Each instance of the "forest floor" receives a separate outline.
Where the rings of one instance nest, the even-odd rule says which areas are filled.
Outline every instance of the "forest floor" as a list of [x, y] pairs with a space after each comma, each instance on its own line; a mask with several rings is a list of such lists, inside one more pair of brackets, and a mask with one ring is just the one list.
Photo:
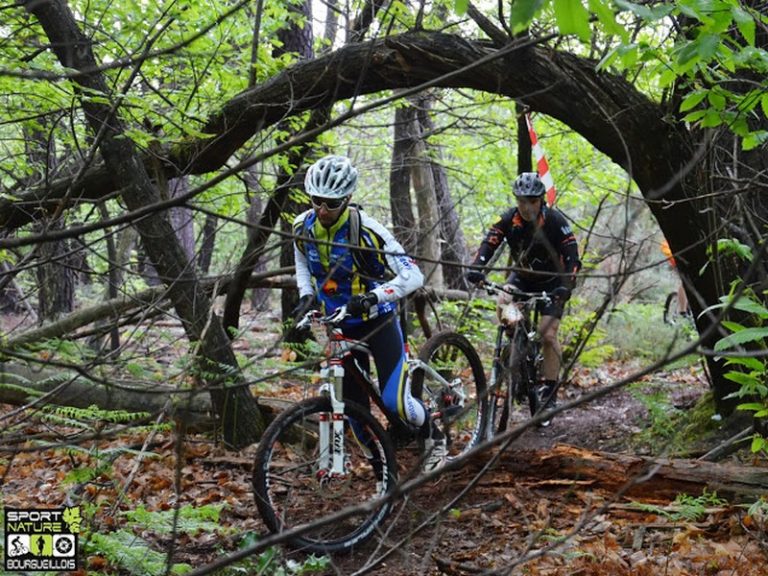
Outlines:
[[[692, 494], [675, 499], [620, 495], [595, 480], [581, 481], [528, 469], [520, 471], [506, 455], [480, 478], [477, 471], [495, 449], [421, 487], [401, 503], [388, 522], [386, 533], [353, 553], [316, 563], [318, 574], [447, 575], [494, 574], [582, 575], [759, 576], [768, 574], [768, 541], [765, 516], [738, 503], [722, 501], [709, 494]], [[235, 551], [265, 532], [253, 500], [250, 481], [253, 447], [239, 452], [228, 451], [207, 434], [191, 434], [179, 446], [171, 430], [141, 429], [81, 445], [82, 450], [55, 448], [33, 450], [33, 440], [18, 454], [0, 453], [0, 480], [3, 508], [23, 508], [81, 504], [88, 529], [81, 539], [81, 574], [160, 574], [171, 542], [169, 515], [177, 502], [185, 520], [173, 545], [173, 560], [198, 569]], [[540, 455], [565, 445], [593, 451], [595, 459], [606, 453], [672, 455], [679, 448], [654, 436], [669, 423], [669, 414], [687, 412], [708, 388], [699, 366], [692, 365], [650, 375], [626, 388], [563, 413], [547, 428], [529, 428], [507, 449], [523, 459], [528, 451]], [[634, 362], [609, 362], [596, 369], [578, 368], [568, 386], [560, 391], [560, 402], [570, 401], [621, 378], [637, 367]], [[303, 555], [284, 549], [275, 554], [243, 562], [219, 574], [297, 574], [313, 565]], [[29, 418], [25, 424], [28, 435], [52, 433], [63, 441], [70, 430], [38, 418]], [[302, 385], [285, 381], [271, 391], [275, 396], [296, 397]], [[729, 462], [766, 467], [743, 450], [728, 457]], [[1, 406], [0, 421], [18, 421], [15, 407]], [[213, 510], [209, 523], [191, 510]], [[472, 482], [475, 486], [459, 499], [455, 498]]]

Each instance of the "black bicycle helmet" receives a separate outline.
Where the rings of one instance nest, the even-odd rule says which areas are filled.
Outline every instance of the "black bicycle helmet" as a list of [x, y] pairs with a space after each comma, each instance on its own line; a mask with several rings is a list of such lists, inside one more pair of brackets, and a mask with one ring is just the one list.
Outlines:
[[522, 172], [515, 180], [513, 184], [513, 192], [516, 197], [540, 197], [544, 195], [545, 191], [545, 186], [536, 172]]

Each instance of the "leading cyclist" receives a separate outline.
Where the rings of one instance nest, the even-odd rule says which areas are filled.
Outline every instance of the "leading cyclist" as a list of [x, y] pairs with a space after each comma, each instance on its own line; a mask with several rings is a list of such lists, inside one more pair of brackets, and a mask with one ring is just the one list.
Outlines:
[[542, 380], [536, 388], [540, 406], [549, 409], [555, 407], [562, 355], [558, 332], [565, 302], [569, 299], [575, 284], [576, 274], [581, 267], [576, 239], [563, 213], [547, 206], [544, 201], [545, 186], [536, 172], [523, 172], [513, 182], [513, 190], [518, 206], [509, 209], [489, 228], [466, 277], [474, 285], [485, 280], [484, 268], [505, 238], [511, 249], [516, 270], [512, 272], [507, 281], [521, 291], [530, 292], [548, 292], [552, 297], [552, 303], [541, 310], [541, 317], [538, 329], [542, 340]]
[[[341, 325], [343, 333], [350, 338], [367, 342], [373, 356], [385, 406], [403, 420], [421, 429], [425, 439], [425, 460], [422, 467], [428, 472], [445, 464], [446, 444], [443, 434], [434, 426], [424, 405], [412, 396], [408, 379], [404, 340], [397, 318], [397, 301], [423, 285], [423, 275], [413, 260], [385, 227], [357, 208], [359, 219], [359, 237], [350, 242], [352, 225], [350, 199], [357, 185], [358, 173], [349, 158], [330, 154], [310, 166], [305, 177], [305, 188], [310, 197], [312, 208], [296, 217], [294, 222], [296, 277], [300, 297], [298, 307], [292, 312], [295, 318], [318, 305], [327, 316], [345, 304], [350, 315]], [[343, 396], [365, 407], [370, 407], [370, 398], [355, 382], [349, 369], [344, 371]], [[367, 353], [354, 350], [353, 355], [361, 367], [369, 371], [370, 363]], [[356, 241], [374, 251], [355, 250], [349, 246]]]

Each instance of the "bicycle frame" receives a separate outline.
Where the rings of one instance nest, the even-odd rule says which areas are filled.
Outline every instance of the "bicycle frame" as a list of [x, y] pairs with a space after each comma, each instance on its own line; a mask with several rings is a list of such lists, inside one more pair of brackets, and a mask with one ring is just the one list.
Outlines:
[[[495, 434], [496, 412], [500, 407], [500, 400], [505, 403], [502, 414], [508, 417], [512, 402], [523, 394], [529, 395], [537, 375], [539, 359], [537, 345], [535, 356], [531, 357], [531, 346], [539, 343], [540, 339], [538, 328], [540, 317], [539, 303], [548, 304], [552, 300], [546, 292], [536, 293], [523, 292], [513, 287], [503, 286], [486, 281], [483, 285], [490, 294], [503, 293], [512, 296], [513, 300], [503, 305], [500, 310], [493, 360], [489, 384], [489, 389], [492, 401], [490, 407], [486, 439], [491, 439]], [[522, 390], [504, 389], [504, 384], [500, 380], [504, 367], [502, 362], [505, 348], [509, 348], [508, 354], [515, 354], [516, 350], [524, 355], [522, 368], [525, 373], [520, 374], [524, 386]]]
[[[379, 388], [367, 372], [355, 361], [345, 367], [344, 362], [355, 350], [370, 352], [369, 346], [365, 342], [345, 337], [339, 325], [348, 315], [345, 305], [329, 316], [322, 316], [318, 311], [311, 311], [297, 324], [297, 328], [308, 327], [313, 321], [325, 327], [329, 344], [324, 364], [319, 371], [322, 382], [319, 388], [320, 394], [329, 394], [331, 402], [332, 413], [320, 416], [319, 429], [320, 456], [317, 473], [319, 479], [343, 478], [347, 473], [345, 458], [345, 446], [343, 382], [347, 369], [352, 368], [355, 379], [365, 388], [368, 395], [392, 425], [404, 425], [410, 430], [415, 430], [412, 425], [402, 421], [398, 416], [392, 414], [384, 405]], [[467, 397], [458, 387], [461, 383], [459, 379], [449, 382], [434, 368], [420, 359], [408, 355], [407, 362], [408, 367], [407, 378], [411, 379], [415, 371], [422, 370], [441, 386], [450, 390], [463, 400]], [[439, 413], [434, 413], [429, 416], [434, 419], [443, 415]]]

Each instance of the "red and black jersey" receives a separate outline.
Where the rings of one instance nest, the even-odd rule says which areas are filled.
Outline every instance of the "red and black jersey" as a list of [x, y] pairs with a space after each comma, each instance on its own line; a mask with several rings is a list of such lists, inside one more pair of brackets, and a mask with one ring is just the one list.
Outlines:
[[510, 247], [516, 272], [522, 278], [535, 283], [547, 283], [558, 277], [564, 278], [562, 283], [572, 287], [576, 272], [580, 269], [581, 263], [579, 259], [577, 242], [569, 224], [564, 216], [559, 210], [543, 206], [536, 221], [526, 222], [515, 207], [504, 212], [498, 221], [490, 227], [474, 259], [473, 266], [485, 267], [505, 238]]

